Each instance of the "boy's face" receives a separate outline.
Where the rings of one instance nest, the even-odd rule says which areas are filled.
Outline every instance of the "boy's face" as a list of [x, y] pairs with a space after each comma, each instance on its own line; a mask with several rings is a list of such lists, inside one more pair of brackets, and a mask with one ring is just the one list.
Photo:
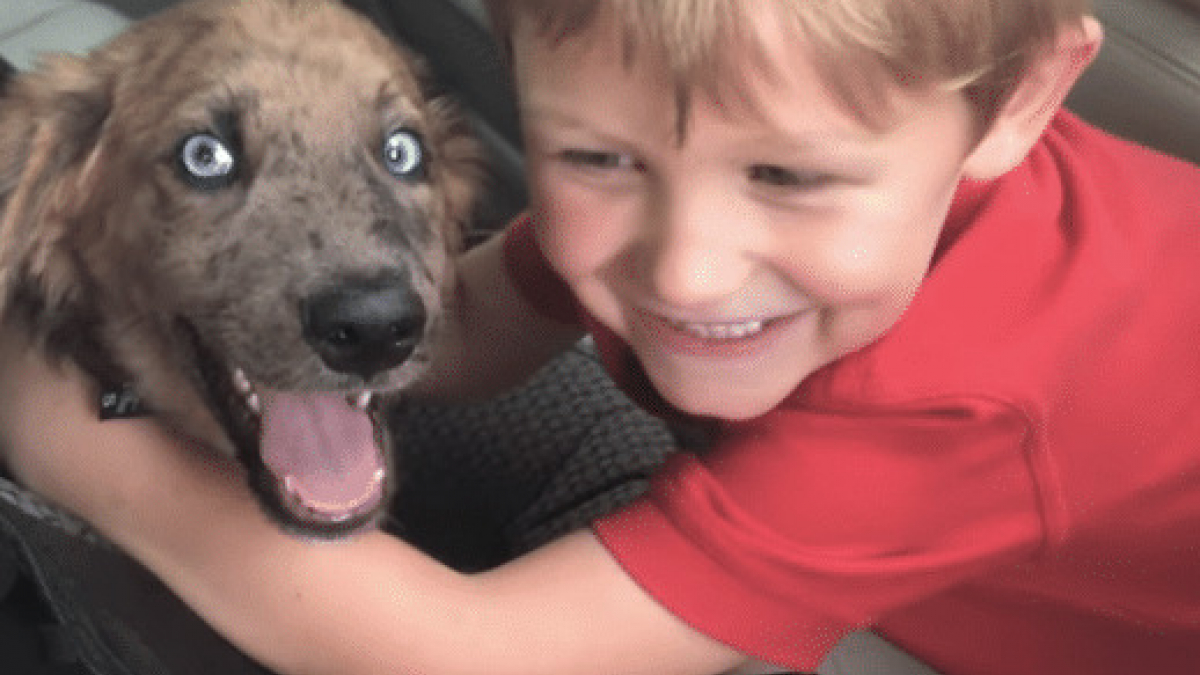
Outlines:
[[835, 102], [799, 50], [781, 36], [772, 54], [782, 79], [751, 81], [757, 112], [721, 106], [697, 92], [683, 142], [676, 133], [676, 110], [670, 85], [645, 57], [626, 69], [620, 45], [600, 28], [585, 38], [552, 46], [519, 32], [513, 46], [517, 81], [525, 121], [533, 206], [540, 215], [538, 237], [549, 260], [593, 315], [628, 341], [660, 394], [685, 413], [743, 420], [771, 410], [815, 370], [878, 339], [898, 321], [922, 281], [974, 139], [971, 109], [961, 95], [944, 92], [892, 92], [896, 122], [883, 131], [870, 129]]

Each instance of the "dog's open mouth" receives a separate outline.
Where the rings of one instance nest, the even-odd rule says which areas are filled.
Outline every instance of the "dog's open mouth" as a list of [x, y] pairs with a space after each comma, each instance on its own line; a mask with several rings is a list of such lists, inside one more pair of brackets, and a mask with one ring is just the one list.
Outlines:
[[253, 385], [241, 370], [233, 372], [233, 383], [248, 410], [259, 419], [258, 452], [264, 467], [273, 476], [274, 488], [282, 505], [293, 518], [316, 525], [348, 525], [367, 517], [378, 509], [385, 497], [386, 463], [376, 432], [372, 407], [373, 395], [367, 392], [347, 396], [339, 393], [279, 391]]
[[298, 531], [317, 536], [339, 536], [371, 525], [384, 510], [388, 493], [389, 470], [388, 439], [381, 422], [376, 396], [367, 390], [354, 393], [324, 391], [280, 390], [254, 383], [241, 368], [228, 368], [204, 343], [191, 325], [186, 327], [196, 354], [199, 371], [213, 409], [237, 449], [238, 455], [265, 507]]

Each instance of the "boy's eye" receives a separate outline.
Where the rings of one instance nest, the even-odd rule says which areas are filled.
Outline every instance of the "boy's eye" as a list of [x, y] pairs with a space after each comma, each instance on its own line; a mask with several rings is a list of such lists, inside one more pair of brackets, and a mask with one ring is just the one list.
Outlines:
[[763, 165], [753, 165], [749, 171], [749, 177], [752, 182], [763, 184], [770, 187], [800, 189], [810, 189], [822, 187], [834, 181], [834, 177], [827, 174], [797, 171], [774, 165]]
[[559, 159], [565, 163], [591, 169], [605, 169], [609, 170], [637, 168], [637, 163], [630, 156], [618, 153], [580, 149], [568, 149], [559, 152]]

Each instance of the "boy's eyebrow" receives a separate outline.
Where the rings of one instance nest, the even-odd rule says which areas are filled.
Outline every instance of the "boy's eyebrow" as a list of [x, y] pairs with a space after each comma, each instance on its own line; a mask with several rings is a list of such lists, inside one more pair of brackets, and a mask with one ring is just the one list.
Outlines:
[[536, 119], [542, 122], [550, 122], [566, 128], [603, 133], [607, 131], [602, 125], [597, 125], [594, 121], [574, 115], [551, 106], [533, 104], [535, 105], [521, 105], [520, 114], [526, 119]]
[[[599, 141], [623, 145], [634, 145], [645, 140], [645, 130], [640, 138], [631, 137], [629, 133], [623, 131], [620, 127], [605, 123], [603, 116], [582, 116], [556, 108], [552, 105], [521, 105], [520, 114], [524, 119], [534, 121], [539, 124], [547, 124], [552, 126], [556, 132], [577, 132], [594, 138]], [[664, 137], [676, 138], [674, 125], [664, 123], [661, 131]]]
[[783, 153], [828, 153], [834, 150], [867, 150], [870, 146], [870, 137], [844, 132], [798, 132], [772, 127], [775, 133], [755, 135], [748, 138], [747, 142], [757, 147], [769, 147]]
[[[828, 151], [835, 146], [845, 149], [866, 149], [877, 134], [867, 132], [857, 133], [841, 129], [817, 131], [790, 129], [761, 115], [751, 115], [760, 131], [748, 132], [742, 141], [754, 147], [769, 147], [784, 153], [810, 153]], [[521, 106], [521, 114], [527, 118], [549, 123], [569, 131], [579, 131], [615, 140], [624, 139], [626, 135], [601, 123], [548, 105], [531, 104]], [[664, 124], [664, 133], [674, 133], [672, 126]]]

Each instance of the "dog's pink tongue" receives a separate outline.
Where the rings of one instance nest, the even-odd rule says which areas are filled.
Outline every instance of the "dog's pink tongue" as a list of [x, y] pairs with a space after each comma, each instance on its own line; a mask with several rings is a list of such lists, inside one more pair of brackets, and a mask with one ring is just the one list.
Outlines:
[[345, 395], [261, 391], [262, 421], [261, 454], [266, 465], [282, 483], [282, 487], [303, 505], [315, 517], [336, 523], [351, 518], [377, 505], [383, 496], [384, 467], [381, 452], [375, 440], [373, 425], [368, 415], [348, 402]]

